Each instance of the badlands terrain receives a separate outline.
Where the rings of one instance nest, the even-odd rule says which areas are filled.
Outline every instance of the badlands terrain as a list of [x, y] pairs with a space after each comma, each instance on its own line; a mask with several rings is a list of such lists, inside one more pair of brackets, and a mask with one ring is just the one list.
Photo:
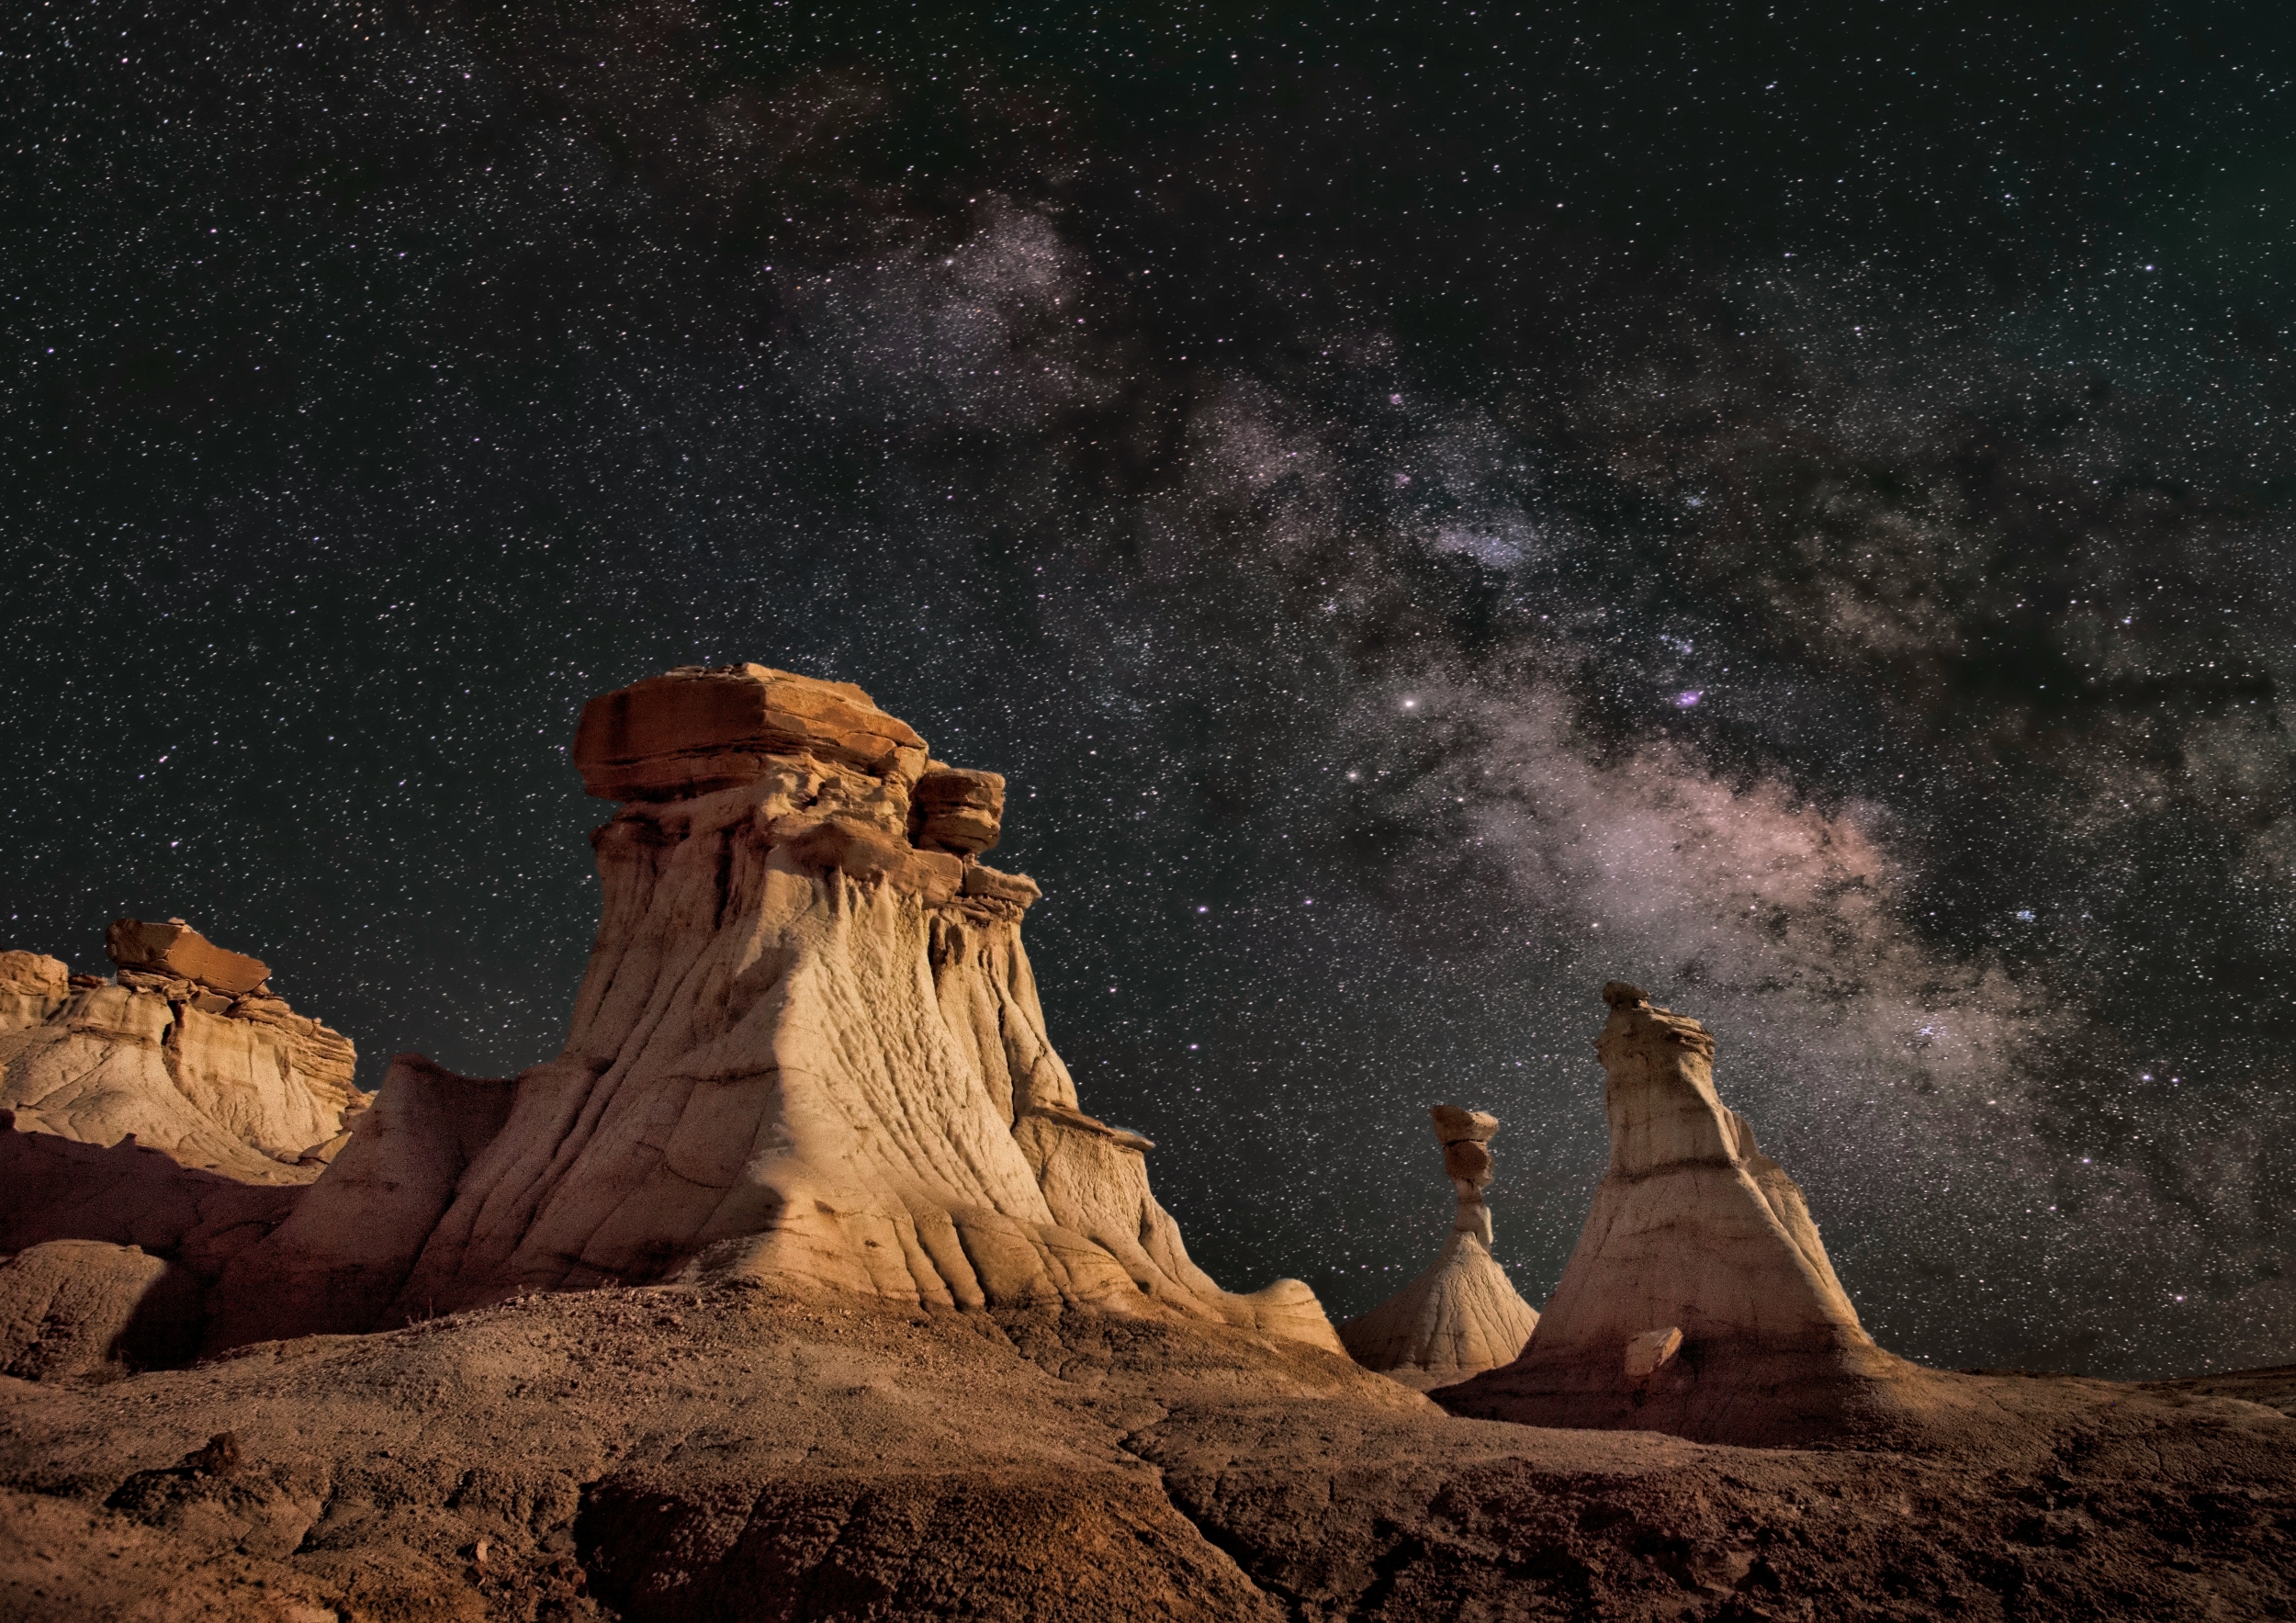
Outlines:
[[115, 924], [107, 978], [27, 950], [0, 965], [0, 1618], [2254, 1618], [2296, 1615], [2296, 1369], [2148, 1384], [1916, 1368], [1865, 1335], [1800, 1190], [1716, 1093], [1713, 1036], [1623, 981], [1594, 992], [1613, 1160], [1553, 1296], [1526, 1303], [1489, 1257], [1493, 1118], [1441, 1106], [1428, 1152], [1459, 1198], [1430, 1267], [1388, 1303], [1339, 1326], [1298, 1280], [1234, 1292], [1204, 1275], [1148, 1185], [1149, 1143], [1092, 1118], [1051, 1043], [1019, 932], [1037, 886], [984, 863], [1002, 828], [1003, 780], [946, 764], [859, 689], [752, 666], [680, 670], [592, 701], [574, 748], [586, 787], [617, 809], [594, 836], [605, 900], [564, 1050], [512, 1078], [465, 1078], [404, 1054], [372, 1098], [352, 1088], [350, 1043], [267, 993], [264, 965], [176, 920]]

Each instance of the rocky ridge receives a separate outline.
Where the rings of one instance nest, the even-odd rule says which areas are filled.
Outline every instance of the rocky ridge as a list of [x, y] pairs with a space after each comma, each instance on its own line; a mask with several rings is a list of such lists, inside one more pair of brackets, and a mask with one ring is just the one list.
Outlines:
[[[855, 689], [741, 668], [682, 672], [609, 696], [577, 756], [593, 787], [628, 797], [596, 838], [608, 907], [565, 1054], [513, 1079], [469, 1079], [406, 1055], [343, 1150], [310, 1187], [241, 1182], [139, 1144], [0, 1133], [10, 1258], [0, 1266], [0, 1617], [222, 1623], [757, 1619], [1569, 1619], [2032, 1622], [2296, 1616], [2296, 1383], [2284, 1369], [2142, 1384], [1914, 1370], [1865, 1338], [1794, 1185], [1715, 1095], [1705, 1028], [1617, 984], [1601, 1043], [1614, 1162], [1562, 1283], [1515, 1362], [1425, 1397], [1344, 1357], [1304, 1287], [1234, 1298], [1197, 1272], [1144, 1181], [1145, 1141], [1087, 1117], [1046, 1040], [1018, 928], [1036, 887], [977, 862], [995, 842], [993, 774], [920, 795], [945, 769]], [[1459, 1206], [1446, 1257], [1488, 1247], [1489, 1116], [1435, 1112]], [[48, 1023], [51, 972], [7, 964], [8, 984]], [[209, 1304], [208, 1359], [181, 1363]]]

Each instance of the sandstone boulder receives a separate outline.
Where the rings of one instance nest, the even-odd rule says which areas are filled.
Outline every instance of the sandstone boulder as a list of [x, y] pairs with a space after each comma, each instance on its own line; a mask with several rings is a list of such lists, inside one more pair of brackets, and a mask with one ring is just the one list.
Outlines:
[[1494, 1116], [1439, 1104], [1430, 1112], [1458, 1202], [1454, 1223], [1437, 1260], [1387, 1302], [1339, 1327], [1341, 1340], [1356, 1361], [1422, 1389], [1450, 1383], [1509, 1362], [1519, 1354], [1538, 1323], [1538, 1314], [1522, 1298], [1491, 1254], [1491, 1217], [1483, 1195], [1493, 1175], [1489, 1143], [1500, 1125]]
[[356, 1054], [349, 1040], [261, 989], [268, 971], [254, 959], [215, 947], [178, 920], [157, 926], [122, 919], [107, 932], [107, 946], [122, 967], [116, 980], [58, 975], [60, 962], [23, 952], [0, 956], [0, 1106], [14, 1110], [17, 1129], [107, 1145], [132, 1139], [196, 1167], [253, 1183], [308, 1183], [342, 1139], [347, 1115], [364, 1107], [366, 1097], [353, 1083]]
[[915, 840], [920, 847], [974, 856], [994, 847], [999, 840], [1006, 783], [1001, 774], [952, 768], [933, 761], [912, 791]]
[[[919, 738], [855, 688], [749, 665], [679, 671], [591, 701], [574, 752], [590, 792], [625, 804], [592, 837], [605, 894], [601, 925], [564, 1051], [507, 1084], [467, 1082], [403, 1057], [377, 1108], [294, 1216], [237, 1263], [220, 1296], [213, 1346], [303, 1329], [384, 1326], [540, 1291], [683, 1278], [861, 1291], [926, 1309], [1079, 1304], [1124, 1314], [1224, 1323], [1339, 1349], [1313, 1293], [1291, 1280], [1250, 1296], [1224, 1292], [1190, 1262], [1175, 1223], [1148, 1192], [1142, 1141], [1088, 1117], [1049, 1038], [1019, 927], [1037, 887], [971, 860], [993, 831], [1002, 779], [933, 766]], [[266, 1300], [265, 1279], [297, 1282]]]
[[1798, 1186], [1760, 1150], [1746, 1121], [1718, 1101], [1712, 1078], [1713, 1038], [1698, 1021], [1653, 1006], [1640, 988], [1612, 982], [1603, 993], [1612, 1013], [1595, 1048], [1607, 1075], [1604, 1096], [1613, 1155], [1579, 1242], [1528, 1345], [1514, 1362], [1439, 1394], [1454, 1412], [1534, 1425], [1664, 1430], [1708, 1441], [1762, 1444], [1817, 1441], [1918, 1427], [1925, 1400], [1919, 1371], [1874, 1346], [1837, 1279]]

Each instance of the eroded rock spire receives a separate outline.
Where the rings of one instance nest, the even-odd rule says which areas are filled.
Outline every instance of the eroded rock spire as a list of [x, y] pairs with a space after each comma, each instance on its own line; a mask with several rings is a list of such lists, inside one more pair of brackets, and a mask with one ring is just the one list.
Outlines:
[[1603, 989], [1610, 1018], [1594, 1047], [1604, 1067], [1612, 1156], [1578, 1244], [1521, 1358], [1445, 1395], [1456, 1412], [1537, 1425], [1661, 1429], [1716, 1442], [1780, 1443], [1831, 1437], [1907, 1420], [1919, 1399], [1918, 1372], [1872, 1342], [1835, 1275], [1799, 1187], [1756, 1145], [1748, 1122], [1719, 1101], [1713, 1081], [1714, 1039], [1699, 1021], [1654, 1005], [1640, 988], [1615, 981]]
[[1437, 1260], [1388, 1301], [1340, 1327], [1341, 1340], [1359, 1363], [1423, 1388], [1443, 1385], [1506, 1363], [1518, 1354], [1538, 1322], [1538, 1314], [1524, 1301], [1491, 1253], [1493, 1223], [1483, 1192], [1491, 1181], [1493, 1164], [1489, 1144], [1500, 1126], [1494, 1115], [1438, 1104], [1430, 1112], [1458, 1201], [1455, 1221]]

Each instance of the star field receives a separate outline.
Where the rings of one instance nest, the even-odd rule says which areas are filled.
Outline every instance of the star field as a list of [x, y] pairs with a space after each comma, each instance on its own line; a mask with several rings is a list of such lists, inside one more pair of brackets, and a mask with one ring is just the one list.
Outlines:
[[355, 1038], [370, 1087], [397, 1049], [499, 1076], [554, 1050], [597, 918], [585, 801], [565, 757], [584, 699], [673, 664], [748, 659], [860, 682], [950, 761], [1008, 774], [1004, 865], [1044, 885], [1029, 935], [1052, 1030], [1092, 1111], [1155, 1139], [1150, 1175], [1205, 1266], [1232, 1288], [1298, 1274], [1341, 1315], [1367, 1308], [1433, 1257], [1451, 1207], [1424, 1111], [1443, 1099], [1499, 1113], [1498, 1249], [1534, 1303], [1552, 1286], [1603, 1165], [1598, 987], [1626, 977], [1716, 1031], [1720, 1090], [1806, 1189], [1846, 1286], [1882, 1342], [1930, 1361], [2174, 1373], [2295, 1358], [2295, 762], [2279, 699], [2295, 674], [2290, 53], [2236, 6], [2001, 17], [1970, 6], [30, 6], [0, 29], [12, 219], [0, 265], [6, 939], [96, 970], [107, 919], [174, 914], [271, 963], [283, 993]]

